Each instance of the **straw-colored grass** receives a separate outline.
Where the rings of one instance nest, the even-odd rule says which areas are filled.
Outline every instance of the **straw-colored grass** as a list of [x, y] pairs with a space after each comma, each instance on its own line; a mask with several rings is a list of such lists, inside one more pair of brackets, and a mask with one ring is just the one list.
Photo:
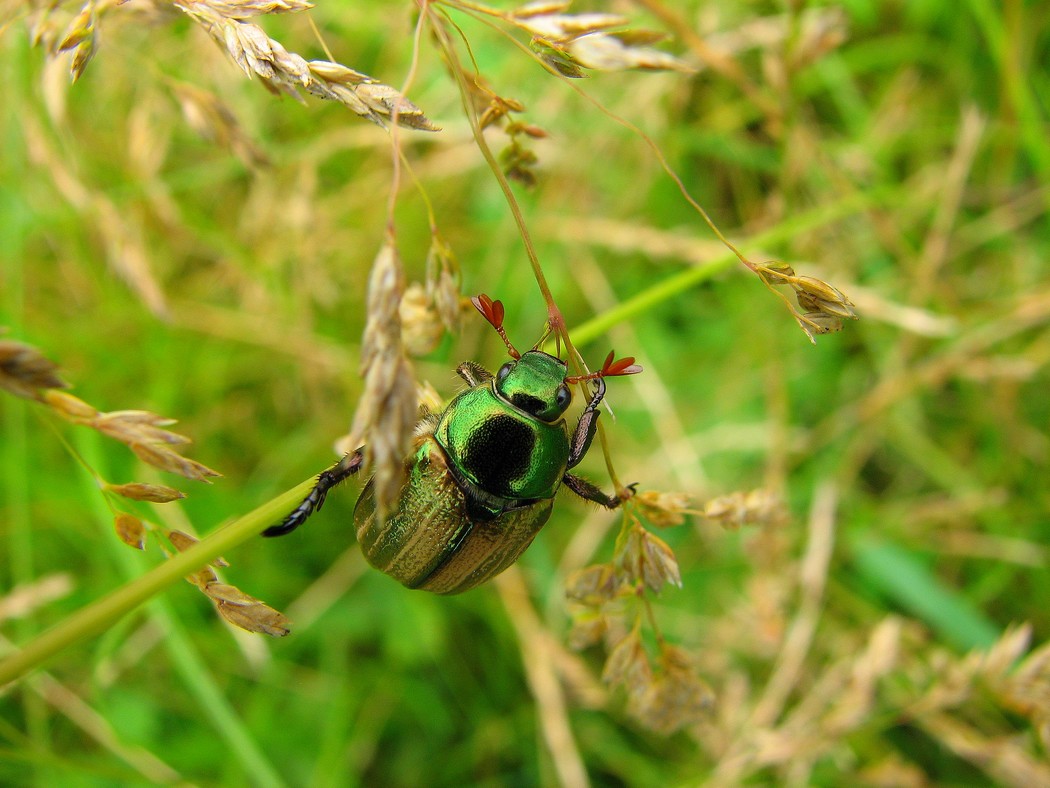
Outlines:
[[[531, 4], [526, 10], [469, 2], [323, 4], [219, 1], [50, 4], [8, 1], [0, 18], [0, 131], [0, 593], [0, 784], [510, 785], [1050, 785], [1050, 594], [1046, 479], [1050, 477], [1050, 221], [1047, 45], [1050, 21], [1033, 3], [724, 4], [701, 0]], [[467, 358], [495, 370], [507, 355], [467, 297], [483, 292], [503, 301], [507, 336], [526, 348], [547, 329], [576, 374], [638, 363], [645, 372], [609, 381], [601, 432], [579, 472], [628, 501], [615, 515], [560, 492], [553, 517], [516, 566], [482, 588], [451, 598], [407, 590], [365, 564], [352, 537], [356, 480], [339, 487], [305, 527], [277, 541], [253, 538], [304, 497], [310, 476], [365, 440], [387, 504], [399, 492], [401, 460], [421, 401], [437, 405], [457, 391], [456, 365]]]

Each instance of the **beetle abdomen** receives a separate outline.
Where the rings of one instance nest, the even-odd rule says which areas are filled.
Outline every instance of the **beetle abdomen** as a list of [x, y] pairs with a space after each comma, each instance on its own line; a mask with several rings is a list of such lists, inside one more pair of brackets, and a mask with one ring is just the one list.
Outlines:
[[467, 496], [448, 470], [445, 453], [433, 438], [428, 437], [413, 458], [409, 476], [395, 510], [387, 514], [381, 526], [376, 516], [373, 488], [370, 482], [361, 494], [354, 515], [358, 539], [365, 557], [373, 566], [407, 586], [444, 594], [458, 593], [474, 587], [503, 571], [520, 556], [549, 517], [554, 501], [545, 499], [524, 507], [510, 509], [490, 520], [471, 519], [467, 511]]

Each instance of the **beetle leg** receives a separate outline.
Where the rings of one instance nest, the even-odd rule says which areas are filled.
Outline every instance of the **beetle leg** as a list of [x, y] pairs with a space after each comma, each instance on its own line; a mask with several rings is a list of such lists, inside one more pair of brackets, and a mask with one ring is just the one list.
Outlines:
[[606, 384], [602, 378], [597, 378], [597, 389], [581, 416], [570, 442], [570, 451], [567, 468], [570, 469], [574, 467], [580, 462], [587, 452], [595, 435], [599, 413], [598, 407], [606, 392]]
[[457, 373], [469, 386], [474, 387], [493, 379], [494, 375], [475, 362], [469, 361], [465, 361], [457, 367]]
[[359, 471], [363, 463], [364, 455], [360, 449], [347, 455], [334, 465], [320, 473], [314, 486], [300, 504], [279, 523], [262, 532], [262, 536], [273, 537], [286, 535], [300, 526], [315, 512], [321, 508], [329, 491], [335, 486]]
[[[607, 508], [612, 509], [619, 507], [624, 499], [616, 495], [607, 495], [596, 485], [581, 477], [566, 473], [563, 478], [563, 482], [568, 488], [581, 497]], [[636, 484], [629, 484], [626, 489], [628, 498], [633, 496]]]

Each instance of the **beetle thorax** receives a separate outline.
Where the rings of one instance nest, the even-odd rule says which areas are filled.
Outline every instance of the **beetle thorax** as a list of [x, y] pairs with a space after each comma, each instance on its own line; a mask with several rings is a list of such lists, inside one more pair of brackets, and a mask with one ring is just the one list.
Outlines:
[[568, 434], [562, 414], [571, 398], [564, 383], [565, 364], [553, 356], [537, 351], [530, 351], [517, 361], [504, 366], [495, 379], [463, 392], [452, 401], [441, 416], [434, 437], [449, 458], [450, 470], [484, 498], [510, 508], [528, 500], [550, 498], [556, 493], [567, 467], [569, 452]]

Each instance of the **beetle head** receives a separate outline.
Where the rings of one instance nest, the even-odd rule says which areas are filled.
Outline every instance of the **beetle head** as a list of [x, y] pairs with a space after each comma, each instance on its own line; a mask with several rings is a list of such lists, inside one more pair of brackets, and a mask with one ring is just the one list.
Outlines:
[[561, 416], [571, 402], [570, 384], [608, 377], [636, 374], [642, 371], [642, 367], [634, 363], [633, 357], [616, 360], [611, 351], [601, 369], [596, 372], [574, 376], [567, 376], [567, 364], [556, 357], [536, 349], [521, 354], [511, 343], [503, 327], [504, 309], [502, 302], [483, 293], [471, 298], [474, 306], [495, 329], [503, 340], [513, 361], [504, 364], [497, 373], [494, 385], [496, 393], [520, 409], [544, 421], [553, 422]]
[[505, 363], [497, 372], [494, 384], [497, 394], [521, 410], [547, 422], [554, 422], [564, 413], [573, 398], [566, 382], [567, 365], [563, 361], [542, 351], [532, 350], [522, 355], [518, 360]]

